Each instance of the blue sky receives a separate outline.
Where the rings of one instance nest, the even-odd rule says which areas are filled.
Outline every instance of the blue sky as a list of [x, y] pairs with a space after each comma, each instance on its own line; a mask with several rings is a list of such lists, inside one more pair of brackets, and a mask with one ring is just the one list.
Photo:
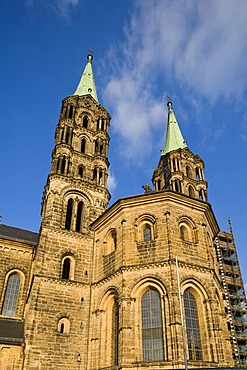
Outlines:
[[143, 184], [151, 181], [153, 170], [157, 165], [164, 142], [167, 115], [166, 96], [171, 96], [176, 117], [190, 149], [205, 160], [205, 172], [209, 187], [209, 199], [221, 228], [228, 230], [227, 219], [231, 218], [244, 278], [247, 282], [247, 255], [245, 231], [247, 218], [247, 198], [246, 194], [247, 172], [247, 109], [246, 105], [247, 91], [247, 0], [209, 0], [205, 1], [189, 0], [139, 0], [2, 0], [0, 22], [2, 56], [1, 61], [1, 114], [0, 211], [2, 223], [35, 231], [39, 229], [42, 193], [50, 168], [55, 130], [63, 98], [74, 93], [85, 65], [88, 48], [94, 50], [93, 66], [99, 100], [111, 114], [110, 171], [110, 188], [113, 202], [121, 197], [141, 193]]

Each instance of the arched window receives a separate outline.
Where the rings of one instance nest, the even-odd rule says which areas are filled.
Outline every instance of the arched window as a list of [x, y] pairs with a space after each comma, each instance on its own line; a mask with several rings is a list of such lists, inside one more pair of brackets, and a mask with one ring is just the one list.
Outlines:
[[[118, 295], [116, 291], [109, 291], [103, 300], [103, 303], [101, 307], [102, 311], [101, 320], [99, 327], [101, 331], [102, 344], [102, 348], [104, 348], [104, 351], [100, 351], [99, 355], [101, 364], [100, 368], [110, 368], [113, 366], [117, 366], [119, 362], [119, 350], [118, 352], [119, 344], [119, 308]], [[107, 356], [104, 354], [107, 353]]]
[[58, 173], [60, 165], [60, 161], [61, 161], [60, 157], [57, 158], [57, 163], [56, 172]]
[[61, 137], [60, 141], [62, 142], [64, 137], [64, 128], [62, 128], [61, 131]]
[[103, 173], [102, 169], [99, 169], [99, 178], [98, 185], [102, 185], [103, 183]]
[[195, 197], [195, 193], [193, 187], [191, 186], [188, 187], [189, 196], [193, 198]]
[[69, 334], [70, 328], [70, 323], [69, 319], [62, 317], [64, 318], [61, 318], [58, 322], [57, 328], [57, 332], [61, 334]]
[[149, 224], [145, 224], [144, 230], [143, 233], [144, 241], [151, 241], [152, 238], [151, 233], [151, 226]]
[[70, 269], [71, 261], [69, 257], [68, 257], [63, 260], [62, 273], [62, 279], [64, 279], [69, 280], [70, 276]]
[[175, 182], [175, 191], [177, 192], [181, 192], [181, 181], [178, 179], [176, 179]]
[[204, 200], [203, 191], [201, 188], [199, 191], [199, 198], [200, 200]]
[[183, 296], [184, 300], [184, 307], [186, 326], [187, 340], [188, 346], [189, 360], [202, 360], [202, 349], [200, 335], [199, 325], [198, 312], [196, 300], [194, 296], [191, 291], [186, 289]]
[[69, 118], [73, 118], [73, 105], [71, 105], [67, 108], [69, 108], [68, 115]]
[[9, 275], [6, 288], [3, 304], [2, 311], [2, 315], [9, 316], [15, 316], [20, 288], [20, 277], [18, 273], [14, 272]]
[[162, 325], [161, 302], [160, 294], [155, 290], [148, 289], [144, 294], [141, 301], [142, 319], [142, 349], [143, 361], [162, 361], [164, 358], [163, 331]]
[[70, 129], [71, 128], [67, 127], [65, 139], [65, 143], [68, 144], [69, 143], [70, 133]]
[[64, 174], [65, 170], [66, 162], [66, 157], [64, 156], [62, 157], [61, 168], [61, 174]]
[[61, 279], [68, 280], [72, 280], [74, 279], [75, 269], [75, 259], [73, 255], [71, 254], [67, 254], [62, 258], [61, 263]]
[[65, 225], [65, 229], [70, 230], [71, 228], [72, 215], [73, 207], [73, 200], [71, 197], [68, 201], [67, 205], [66, 220]]
[[113, 252], [115, 251], [117, 244], [117, 234], [116, 229], [111, 229], [108, 233], [107, 237], [106, 238], [106, 242], [104, 242], [104, 256], [108, 255]]
[[157, 182], [157, 190], [160, 191], [161, 189], [161, 182], [160, 178]]
[[192, 172], [190, 166], [187, 165], [186, 168], [186, 176], [191, 178], [192, 176]]
[[84, 137], [81, 142], [81, 153], [85, 153], [86, 151], [86, 140]]
[[101, 121], [100, 117], [97, 121], [97, 130], [101, 129], [100, 128], [100, 119]]
[[83, 203], [81, 200], [78, 204], [77, 210], [76, 221], [76, 232], [80, 232], [81, 230], [82, 213], [83, 209]]
[[95, 146], [94, 150], [95, 154], [98, 154], [99, 150], [99, 147], [100, 143], [99, 145], [100, 142], [98, 138], [96, 141], [95, 139]]
[[78, 167], [78, 174], [82, 179], [83, 175], [83, 169], [84, 169], [82, 165]]
[[198, 180], [199, 182], [200, 178], [200, 173], [199, 168], [196, 168], [196, 180]]
[[189, 227], [184, 225], [181, 225], [180, 228], [180, 235], [182, 240], [185, 241], [191, 241], [191, 233]]
[[88, 128], [88, 118], [89, 117], [85, 116], [83, 118], [82, 124], [83, 128]]
[[97, 168], [95, 167], [93, 171], [93, 180], [96, 181], [97, 177]]

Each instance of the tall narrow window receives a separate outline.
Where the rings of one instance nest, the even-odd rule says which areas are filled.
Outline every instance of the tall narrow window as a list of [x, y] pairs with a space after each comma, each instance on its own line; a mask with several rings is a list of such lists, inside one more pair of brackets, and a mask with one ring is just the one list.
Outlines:
[[203, 194], [203, 190], [201, 188], [199, 191], [199, 198], [200, 200], [204, 200]]
[[181, 181], [178, 179], [176, 179], [175, 182], [175, 191], [177, 192], [181, 192]]
[[64, 137], [64, 128], [62, 128], [61, 133], [61, 138], [60, 142], [62, 142]]
[[186, 176], [191, 178], [192, 176], [192, 172], [190, 166], [187, 165], [186, 168]]
[[93, 180], [96, 181], [97, 177], [97, 168], [95, 167], [93, 171]]
[[190, 231], [188, 227], [184, 225], [181, 225], [180, 228], [180, 235], [182, 240], [185, 241], [191, 241], [191, 235]]
[[60, 333], [63, 334], [64, 332], [64, 323], [61, 323], [60, 329]]
[[155, 290], [150, 289], [145, 292], [142, 298], [141, 304], [142, 312], [142, 341], [143, 361], [159, 361], [164, 359], [163, 333], [162, 322], [161, 307], [161, 303], [160, 294]]
[[95, 154], [98, 154], [99, 150], [99, 140], [98, 138], [95, 142], [95, 149], [94, 147], [95, 151], [94, 149]]
[[193, 187], [191, 186], [188, 187], [189, 196], [193, 198], [195, 197], [195, 193]]
[[69, 143], [70, 133], [70, 129], [68, 126], [67, 129], [65, 139], [65, 143], [68, 144]]
[[176, 171], [176, 162], [175, 158], [172, 158], [172, 161], [173, 171]]
[[85, 153], [86, 151], [86, 141], [84, 137], [81, 142], [81, 153]]
[[83, 128], [88, 128], [88, 118], [89, 117], [85, 116], [84, 115], [82, 124]]
[[103, 181], [103, 173], [101, 169], [99, 171], [99, 178], [98, 185], [102, 185]]
[[67, 205], [66, 220], [65, 225], [65, 229], [70, 230], [71, 228], [72, 215], [73, 205], [73, 200], [71, 197], [68, 201]]
[[160, 178], [157, 182], [157, 190], [160, 191], [161, 189], [161, 182]]
[[196, 180], [198, 180], [199, 182], [200, 178], [200, 173], [199, 168], [196, 168]]
[[186, 325], [187, 338], [189, 357], [189, 359], [194, 360], [202, 360], [202, 349], [200, 337], [199, 324], [197, 305], [196, 300], [194, 296], [190, 290], [185, 290], [184, 295], [184, 305]]
[[70, 276], [70, 269], [71, 261], [69, 257], [68, 257], [64, 259], [62, 269], [62, 279], [64, 279], [69, 280]]
[[66, 162], [66, 157], [64, 156], [62, 157], [61, 168], [61, 174], [64, 174], [65, 170]]
[[82, 179], [83, 175], [83, 166], [82, 165], [78, 167], [78, 174]]
[[82, 215], [83, 207], [83, 203], [81, 200], [78, 204], [77, 210], [76, 225], [76, 231], [79, 232], [81, 231], [81, 225]]
[[20, 277], [18, 273], [14, 272], [9, 275], [6, 288], [5, 294], [2, 311], [2, 315], [9, 316], [15, 316], [17, 306], [20, 287]]
[[100, 117], [97, 121], [97, 130], [101, 129], [100, 128], [100, 119], [101, 121]]
[[145, 224], [144, 230], [143, 235], [144, 233], [143, 237], [144, 235], [144, 241], [151, 241], [151, 228], [149, 224]]
[[70, 105], [69, 107], [69, 111], [68, 116], [69, 118], [73, 118], [73, 105]]

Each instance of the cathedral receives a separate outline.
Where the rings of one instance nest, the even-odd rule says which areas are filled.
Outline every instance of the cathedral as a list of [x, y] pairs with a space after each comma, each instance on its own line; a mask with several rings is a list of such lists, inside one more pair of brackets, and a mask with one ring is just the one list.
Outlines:
[[203, 160], [188, 147], [178, 124], [171, 101], [167, 105], [167, 124], [165, 144], [161, 154], [157, 156], [157, 166], [151, 175], [152, 187], [147, 184], [143, 185], [143, 193], [120, 199], [109, 207], [110, 194], [107, 188], [109, 162], [108, 158], [110, 115], [98, 100], [92, 65], [93, 56], [89, 53], [85, 68], [75, 93], [63, 99], [58, 123], [56, 127], [51, 169], [47, 179], [42, 200], [40, 232], [36, 233], [6, 225], [0, 224], [0, 370], [98, 370], [103, 369], [144, 370], [240, 368], [247, 365], [246, 298], [231, 223], [228, 231], [221, 231], [208, 199]]

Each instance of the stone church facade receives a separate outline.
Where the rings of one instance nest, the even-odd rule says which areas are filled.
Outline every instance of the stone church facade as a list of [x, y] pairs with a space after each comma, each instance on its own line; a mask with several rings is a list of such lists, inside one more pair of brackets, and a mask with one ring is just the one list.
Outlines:
[[90, 55], [75, 94], [63, 100], [59, 121], [56, 128], [51, 170], [45, 188], [42, 203], [40, 234], [0, 224], [0, 368], [4, 370], [17, 369], [43, 370], [50, 369], [92, 370], [105, 369], [148, 369], [213, 368], [239, 367], [246, 362], [246, 302], [242, 279], [232, 232], [224, 232], [220, 230], [207, 197], [207, 184], [204, 174], [204, 161], [188, 148], [183, 138], [172, 107], [172, 103], [168, 101], [168, 119], [165, 145], [152, 178], [153, 188], [145, 184], [143, 194], [120, 199], [108, 208], [110, 197], [107, 185], [109, 163], [108, 156], [110, 115], [98, 101]]

